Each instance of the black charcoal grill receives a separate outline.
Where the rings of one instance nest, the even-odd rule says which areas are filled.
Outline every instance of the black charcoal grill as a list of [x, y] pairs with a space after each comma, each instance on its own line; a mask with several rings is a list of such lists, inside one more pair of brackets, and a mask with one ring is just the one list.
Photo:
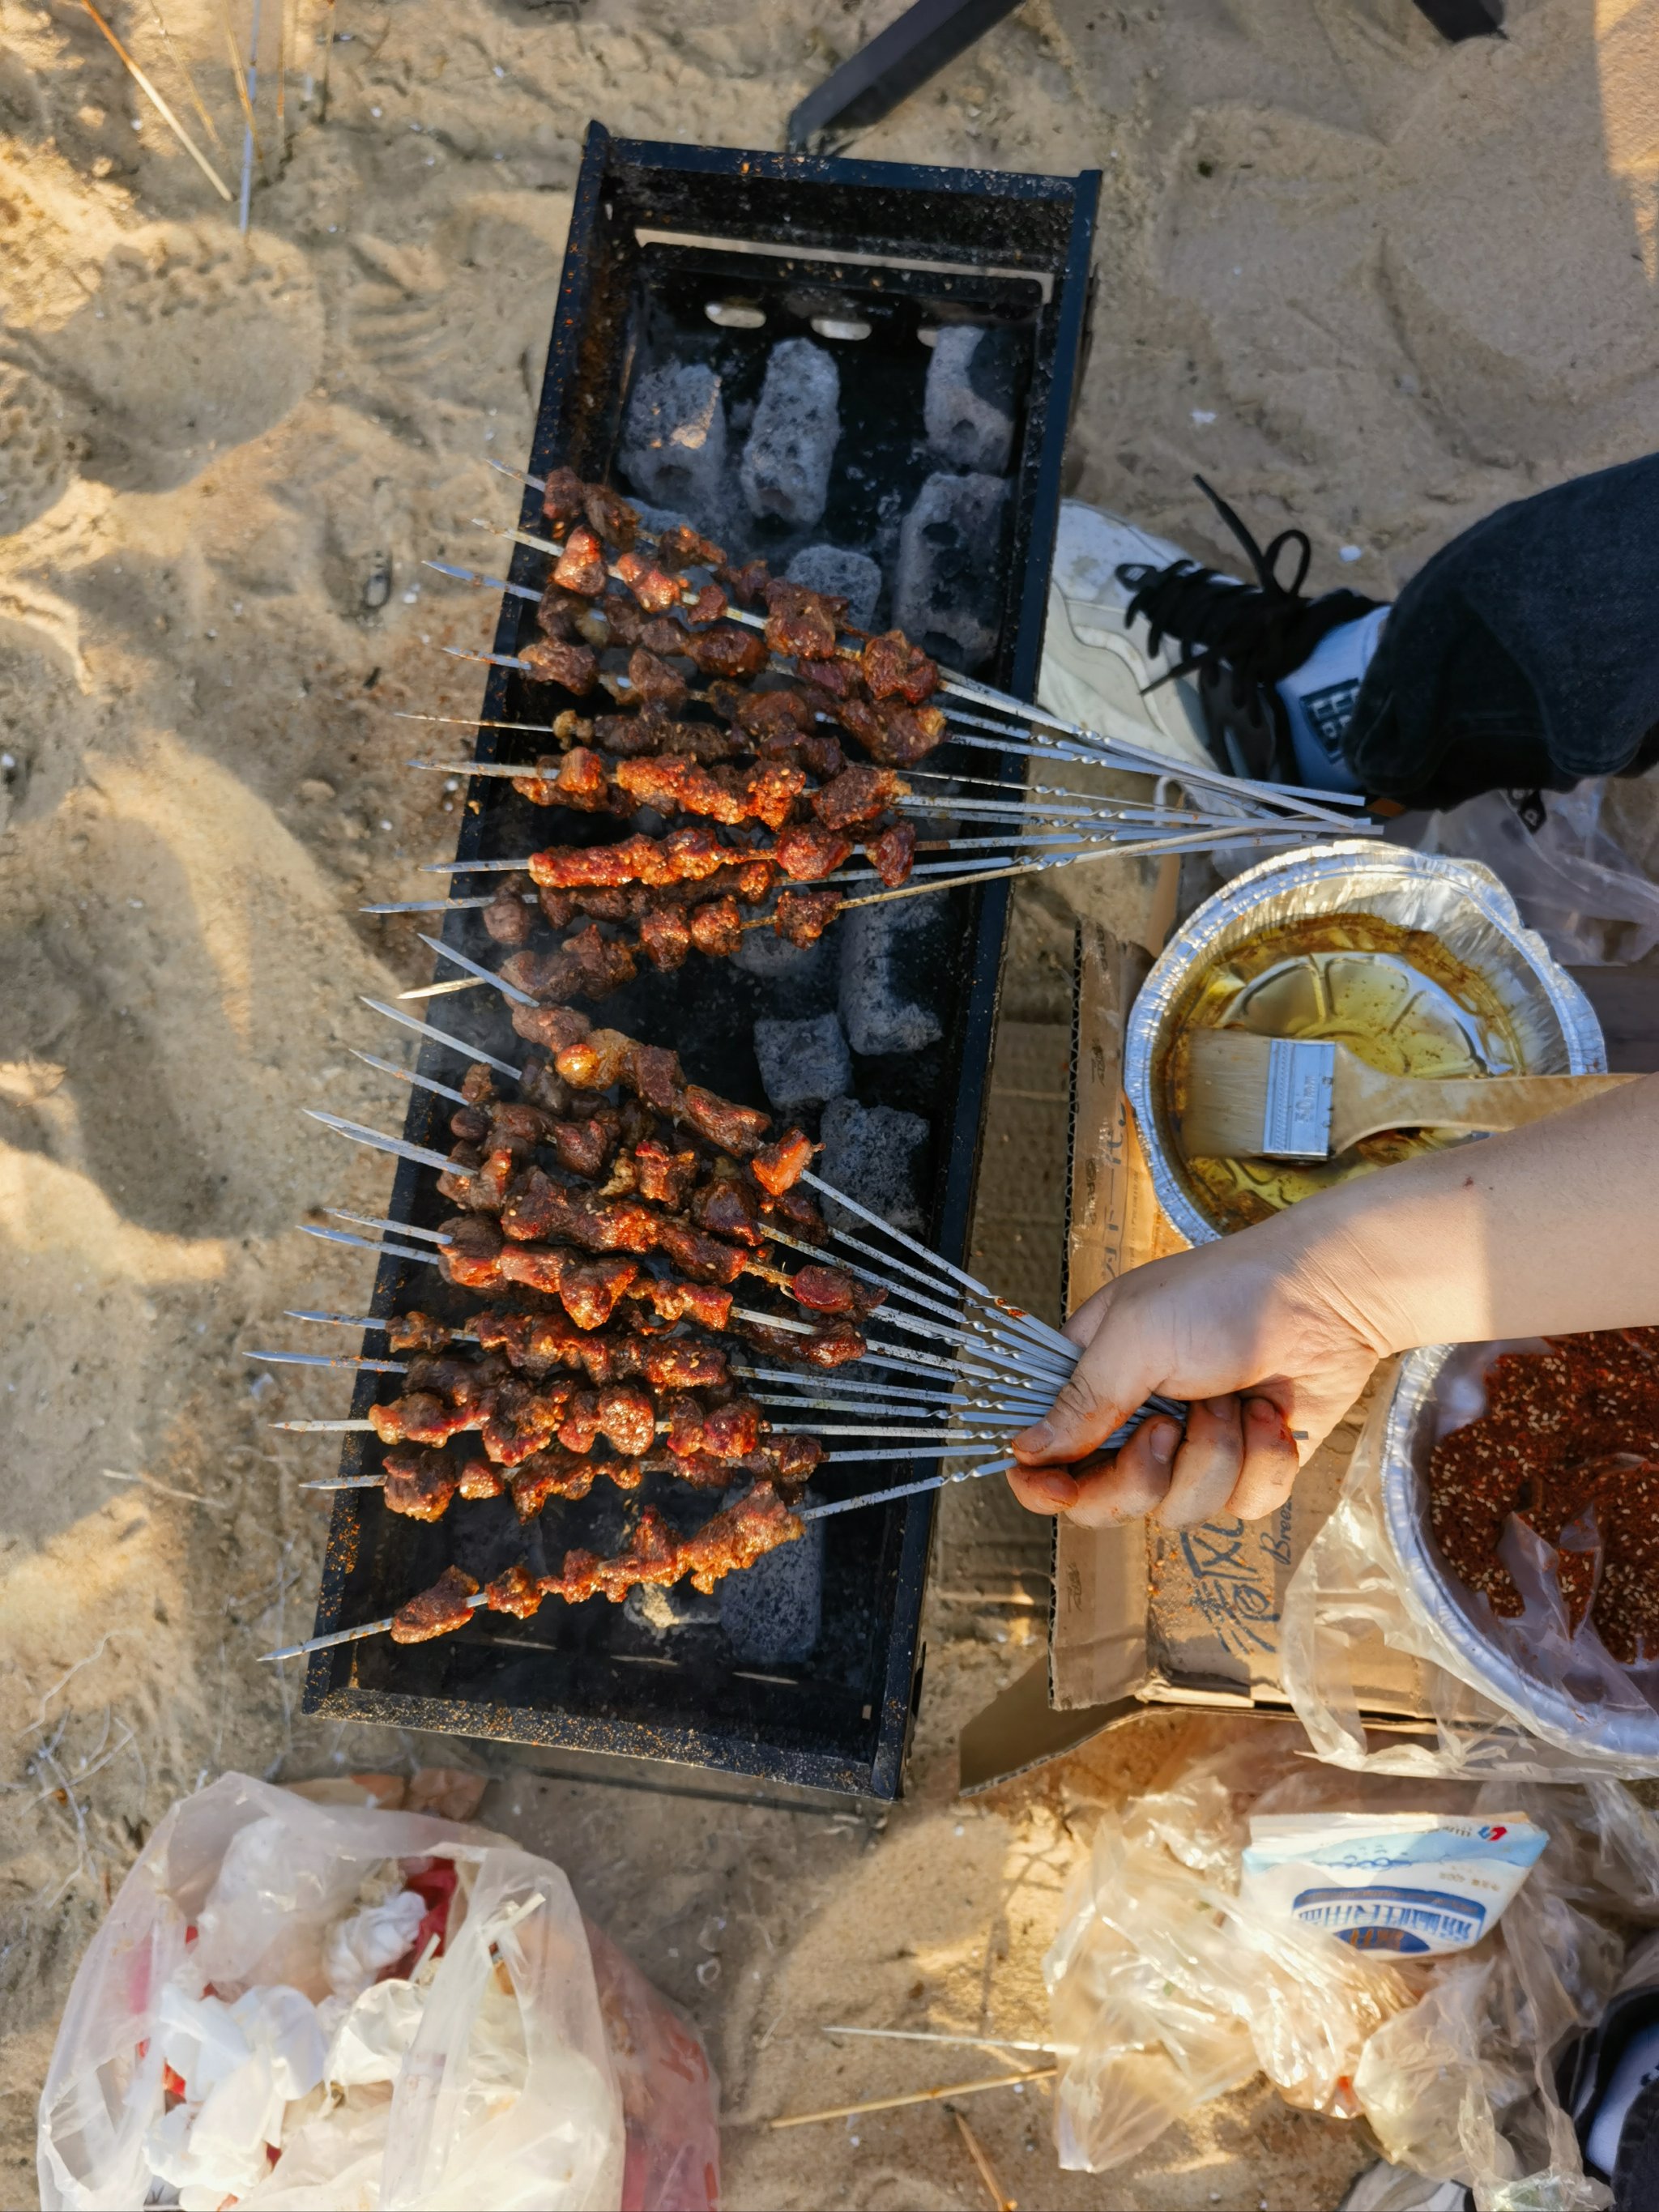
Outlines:
[[[888, 577], [877, 620], [888, 619], [898, 523], [931, 470], [921, 421], [929, 330], [959, 320], [994, 326], [1018, 408], [1002, 544], [979, 548], [962, 587], [986, 595], [995, 644], [974, 672], [1026, 697], [1037, 675], [1066, 433], [1085, 339], [1097, 174], [1071, 179], [929, 168], [615, 140], [596, 123], [586, 137], [530, 466], [538, 476], [561, 463], [635, 492], [618, 459], [630, 392], [654, 365], [693, 360], [716, 368], [739, 429], [780, 339], [806, 336], [831, 353], [841, 369], [842, 432], [823, 521], [808, 533], [775, 518], [722, 526], [728, 550], [782, 567], [808, 538], [870, 552]], [[854, 1795], [897, 1795], [919, 1669], [918, 1632], [933, 1499], [927, 1496], [823, 1522], [820, 1627], [808, 1656], [757, 1659], [705, 1601], [678, 1627], [603, 1602], [546, 1607], [528, 1623], [484, 1613], [462, 1634], [408, 1648], [380, 1637], [313, 1655], [305, 1685], [305, 1710], [371, 1723], [543, 1745], [620, 1765], [643, 1759]], [[960, 1261], [968, 1235], [1006, 914], [1006, 883], [942, 894], [906, 945], [905, 994], [936, 1015], [940, 1037], [921, 1049], [854, 1057], [858, 1099], [923, 1115], [932, 1135], [916, 1174], [918, 1208], [933, 1249]], [[507, 1500], [458, 1504], [432, 1527], [387, 1514], [374, 1490], [340, 1492], [334, 1504], [316, 1624], [319, 1633], [389, 1612], [456, 1560], [483, 1580], [520, 1557], [555, 1565], [569, 1543], [611, 1549], [624, 1532], [625, 1501], [603, 1483], [585, 1503], [551, 1504], [532, 1532], [520, 1530]], [[842, 921], [811, 952], [764, 970], [696, 956], [676, 975], [646, 974], [595, 1009], [599, 1018], [679, 1052], [690, 1078], [742, 1102], [764, 1103], [751, 1033], [761, 1015], [810, 1016], [836, 1006]], [[502, 779], [477, 779], [462, 818], [458, 859], [490, 858], [596, 835], [592, 818], [533, 809]], [[505, 1058], [523, 1058], [498, 994], [483, 989], [431, 1002], [430, 1019]], [[475, 1302], [428, 1267], [387, 1257], [376, 1280], [376, 1311], [409, 1305], [453, 1316]], [[564, 698], [497, 669], [485, 690], [484, 717], [546, 722]], [[447, 1212], [430, 1171], [404, 1164], [396, 1177], [392, 1216], [430, 1227]], [[823, 1471], [813, 1495], [846, 1495], [933, 1471], [899, 1459]], [[445, 1102], [416, 1091], [404, 1127], [410, 1142], [447, 1149]], [[1018, 758], [949, 749], [928, 764], [1018, 780]], [[475, 913], [450, 914], [445, 939], [478, 960], [495, 957]], [[483, 728], [478, 761], [532, 759], [541, 740]], [[711, 1509], [655, 1477], [645, 1493], [687, 1528]], [[504, 653], [532, 632], [533, 608], [507, 598], [495, 641]], [[374, 1471], [381, 1447], [356, 1433], [341, 1459], [344, 1476]], [[360, 1375], [353, 1414], [397, 1392], [397, 1377]], [[442, 1047], [422, 1048], [422, 1069], [454, 1083], [460, 1064]], [[510, 576], [540, 587], [545, 560], [520, 548]], [[538, 495], [525, 495], [521, 526], [540, 530]]]

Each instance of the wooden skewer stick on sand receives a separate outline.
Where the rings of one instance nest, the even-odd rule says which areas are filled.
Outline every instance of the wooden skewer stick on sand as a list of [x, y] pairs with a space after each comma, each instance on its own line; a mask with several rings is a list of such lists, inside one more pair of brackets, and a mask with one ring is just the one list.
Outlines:
[[288, 156], [285, 128], [285, 91], [288, 61], [289, 0], [278, 0], [278, 21], [276, 71], [276, 167], [279, 175]]
[[232, 192], [149, 78], [132, 58], [92, 0], [81, 1], [135, 82], [180, 143], [227, 204], [232, 199]]
[[150, 11], [170, 59], [185, 82], [193, 106], [215, 149], [222, 154], [226, 149], [210, 112], [203, 102], [188, 64], [173, 45], [166, 22], [156, 0], [149, 0]]
[[1018, 2201], [1006, 2195], [987, 2155], [963, 2113], [951, 2106], [951, 2115], [989, 2196], [994, 2212], [1018, 2212]]
[[975, 2094], [999, 2087], [1054, 2077], [1060, 2071], [1058, 2065], [1051, 2065], [930, 2089], [863, 2100], [859, 2102], [773, 2118], [765, 2124], [774, 2130], [823, 2121], [858, 2116], [868, 2112], [893, 2109]]

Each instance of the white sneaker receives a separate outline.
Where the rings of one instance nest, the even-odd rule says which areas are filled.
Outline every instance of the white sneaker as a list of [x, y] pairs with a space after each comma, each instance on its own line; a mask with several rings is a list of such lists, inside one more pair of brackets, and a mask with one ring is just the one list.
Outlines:
[[1146, 622], [1126, 618], [1133, 588], [1119, 580], [1119, 567], [1133, 564], [1157, 569], [1186, 559], [1180, 548], [1109, 513], [1068, 500], [1060, 506], [1037, 698], [1048, 709], [1101, 734], [1156, 751], [1176, 765], [1213, 769], [1196, 681], [1186, 676], [1166, 681], [1176, 664], [1172, 655], [1152, 650]]

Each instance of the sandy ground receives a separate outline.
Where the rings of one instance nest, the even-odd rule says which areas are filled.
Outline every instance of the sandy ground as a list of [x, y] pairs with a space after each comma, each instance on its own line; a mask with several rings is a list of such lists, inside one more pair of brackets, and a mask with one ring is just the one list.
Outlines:
[[[410, 931], [357, 916], [360, 896], [402, 896], [453, 831], [440, 781], [403, 772], [409, 739], [387, 708], [466, 713], [477, 676], [435, 648], [481, 643], [491, 612], [422, 573], [423, 554], [477, 545], [468, 519], [507, 513], [483, 459], [526, 449], [583, 126], [592, 115], [632, 134], [775, 145], [793, 102], [899, 3], [472, 0], [289, 0], [284, 148], [269, 97], [281, 6], [266, 3], [262, 177], [246, 242], [73, 1], [0, 0], [0, 1389], [6, 1444], [0, 1534], [0, 2202], [33, 2203], [33, 2100], [74, 1963], [147, 1828], [173, 1798], [227, 1765], [284, 1778], [466, 1753], [309, 1725], [253, 1654], [309, 1622], [325, 1512], [295, 1486], [319, 1461], [264, 1425], [273, 1413], [337, 1410], [330, 1384], [255, 1379], [242, 1358], [289, 1304], [353, 1305], [367, 1273], [292, 1232], [308, 1208], [381, 1197], [383, 1179], [299, 1119], [301, 1103], [385, 1111], [382, 1085], [350, 1058], [353, 994], [424, 979]], [[1181, 6], [1034, 0], [858, 149], [891, 158], [1105, 171], [1096, 337], [1072, 448], [1073, 489], [1214, 552], [1189, 477], [1201, 468], [1268, 533], [1294, 518], [1315, 535], [1316, 574], [1386, 592], [1466, 521], [1509, 496], [1658, 443], [1659, 4], [1649, 0], [1513, 0], [1508, 42], [1445, 47], [1407, 0], [1183, 0]], [[800, 2105], [951, 2078], [955, 2057], [828, 2043], [828, 2019], [1040, 2033], [1038, 1959], [1094, 1805], [1133, 1786], [1168, 1755], [1178, 1723], [1158, 1719], [992, 1804], [953, 1804], [956, 1728], [1030, 1659], [1042, 1547], [994, 1500], [947, 1516], [912, 1794], [884, 1828], [509, 1774], [484, 1810], [566, 1863], [586, 1901], [704, 2027], [726, 2087], [733, 2205], [971, 2206], [981, 2193], [953, 2125], [937, 2108], [775, 2138], [750, 2124]], [[1329, 2208], [1366, 2153], [1362, 2138], [1249, 2094], [1195, 2116], [1126, 2175], [1060, 2176], [1037, 2090], [979, 2100], [974, 2118], [1009, 2189], [1030, 2206]], [[234, 157], [240, 134], [216, 7], [163, 0], [171, 35]], [[1012, 984], [1011, 1021], [1054, 1023], [1053, 908], [1032, 908]], [[1027, 1266], [1054, 1226], [1051, 1185], [980, 1227], [982, 1265]], [[147, 0], [118, 0], [115, 26], [202, 137]], [[318, 91], [324, 19], [335, 29], [326, 125]]]

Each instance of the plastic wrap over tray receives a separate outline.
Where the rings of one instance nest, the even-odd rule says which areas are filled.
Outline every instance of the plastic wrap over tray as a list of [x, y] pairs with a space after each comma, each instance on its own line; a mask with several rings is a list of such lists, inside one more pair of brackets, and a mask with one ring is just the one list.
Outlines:
[[1375, 1139], [1328, 1164], [1188, 1164], [1181, 1154], [1172, 1121], [1182, 1036], [1193, 1021], [1246, 1026], [1265, 1034], [1321, 1035], [1353, 1044], [1388, 1072], [1415, 1076], [1602, 1072], [1607, 1063], [1599, 1025], [1585, 996], [1522, 921], [1504, 884], [1480, 865], [1357, 841], [1273, 857], [1242, 873], [1195, 912], [1166, 946], [1130, 1012], [1124, 1074], [1160, 1206], [1189, 1243], [1204, 1243], [1315, 1189], [1399, 1156], [1463, 1139], [1422, 1132]]

